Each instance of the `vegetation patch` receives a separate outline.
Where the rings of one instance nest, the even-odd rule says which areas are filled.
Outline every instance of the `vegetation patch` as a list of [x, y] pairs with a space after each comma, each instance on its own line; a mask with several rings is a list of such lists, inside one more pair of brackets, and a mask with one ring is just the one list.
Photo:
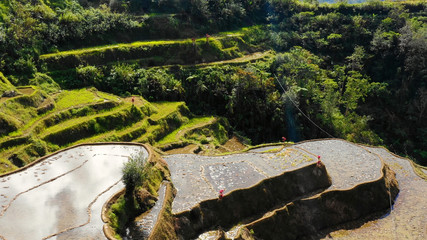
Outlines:
[[79, 90], [67, 91], [63, 91], [55, 97], [56, 105], [57, 109], [62, 110], [60, 109], [65, 109], [70, 107], [75, 106], [87, 104], [91, 104], [95, 102], [102, 102], [106, 100], [117, 100], [117, 98], [112, 95], [100, 92], [93, 88], [89, 89], [84, 88]]
[[128, 162], [123, 166], [123, 180], [126, 186], [126, 190], [124, 194], [117, 199], [111, 206], [108, 211], [109, 220], [109, 224], [116, 233], [116, 238], [121, 239], [120, 235], [124, 234], [128, 223], [136, 217], [149, 209], [154, 205], [157, 193], [163, 180], [170, 180], [169, 176], [170, 176], [166, 163], [155, 153], [150, 153], [149, 158], [145, 159], [142, 155], [138, 155], [132, 156]]
[[97, 134], [105, 132], [117, 128], [122, 128], [131, 124], [141, 119], [143, 115], [141, 111], [135, 107], [131, 106], [118, 111], [112, 113], [108, 112], [99, 116], [91, 117], [86, 117], [76, 122], [73, 121], [66, 124], [57, 125], [53, 127], [46, 130], [47, 134], [44, 135], [43, 138], [44, 139], [55, 144], [62, 146], [69, 144], [78, 140], [84, 138]]
[[184, 140], [182, 138], [186, 132], [194, 128], [211, 123], [215, 118], [213, 117], [201, 117], [199, 118], [193, 118], [183, 125], [166, 136], [160, 140], [157, 144], [162, 145], [168, 144], [174, 142], [180, 141]]
[[159, 65], [182, 64], [190, 64], [200, 62], [208, 62], [229, 59], [242, 56], [240, 52], [248, 50], [248, 47], [240, 37], [227, 36], [218, 38], [212, 37], [207, 39], [196, 39], [193, 45], [191, 40], [157, 41], [137, 42], [127, 44], [121, 44], [90, 48], [42, 55], [39, 58], [46, 64], [50, 70], [62, 70], [77, 67], [81, 65], [104, 65], [112, 62], [133, 60], [136, 59], [147, 59], [144, 64], [143, 60], [137, 61], [141, 65], [150, 66]]
[[14, 131], [18, 130], [18, 129], [21, 125], [19, 121], [8, 115], [1, 113], [0, 114], [0, 136], [6, 135]]
[[8, 91], [15, 91], [16, 89], [3, 74], [4, 73], [0, 72], [0, 98], [3, 97], [3, 94]]

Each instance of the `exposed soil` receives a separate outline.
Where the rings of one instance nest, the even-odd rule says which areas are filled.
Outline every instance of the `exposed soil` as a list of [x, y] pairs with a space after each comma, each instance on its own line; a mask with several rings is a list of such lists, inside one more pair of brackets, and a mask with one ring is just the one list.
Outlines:
[[228, 152], [232, 152], [244, 150], [247, 147], [242, 143], [241, 143], [239, 139], [235, 136], [232, 137], [232, 138], [227, 141], [224, 145], [221, 145], [226, 149], [230, 151]]
[[[388, 240], [409, 239], [427, 239], [427, 203], [425, 199], [427, 195], [427, 181], [421, 178], [415, 174], [409, 160], [396, 156], [382, 148], [369, 147], [353, 145], [350, 149], [346, 149], [345, 144], [336, 144], [330, 145], [331, 141], [316, 141], [295, 145], [294, 148], [319, 153], [327, 168], [329, 173], [334, 176], [332, 179], [335, 185], [331, 188], [347, 188], [351, 182], [358, 181], [368, 181], [366, 174], [374, 169], [378, 159], [382, 159], [396, 174], [396, 179], [398, 180], [400, 192], [395, 201], [392, 211], [388, 210], [381, 212], [374, 213], [359, 220], [337, 226], [332, 229], [326, 229], [320, 232], [315, 236], [310, 236], [305, 239], [384, 239]], [[210, 232], [198, 239], [216, 239], [219, 235], [215, 232]], [[328, 161], [330, 154], [336, 154], [334, 162]], [[358, 159], [362, 159], [366, 164], [366, 168], [360, 165]], [[325, 152], [319, 151], [327, 145], [331, 148]], [[357, 148], [362, 149], [366, 151], [353, 151]], [[373, 156], [372, 158], [365, 158], [366, 154]], [[370, 171], [369, 165], [374, 163]], [[358, 171], [361, 166], [364, 170]]]
[[390, 166], [392, 170], [396, 172], [396, 178], [399, 183], [400, 192], [397, 198], [392, 210], [382, 214], [377, 219], [364, 222], [360, 221], [340, 226], [342, 229], [333, 231], [330, 233], [319, 233], [319, 237], [326, 239], [391, 239], [395, 240], [402, 239], [417, 239], [422, 240], [427, 238], [427, 203], [426, 199], [427, 193], [427, 182], [415, 174], [409, 160], [398, 157], [394, 155], [382, 148], [365, 147], [370, 151], [381, 156], [384, 161]]
[[23, 94], [26, 95], [31, 95], [35, 90], [31, 87], [28, 87], [24, 88], [18, 88], [17, 90]]
[[172, 149], [164, 152], [167, 154], [191, 154], [195, 153], [195, 152], [199, 147], [199, 146], [195, 144], [191, 144], [186, 146], [185, 147]]

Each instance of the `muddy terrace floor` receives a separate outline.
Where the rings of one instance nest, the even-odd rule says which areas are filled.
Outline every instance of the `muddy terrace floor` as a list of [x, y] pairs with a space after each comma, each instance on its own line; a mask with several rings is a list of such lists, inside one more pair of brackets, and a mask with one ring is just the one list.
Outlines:
[[[189, 154], [177, 154], [164, 156], [172, 173], [172, 181], [178, 191], [173, 204], [173, 212], [177, 213], [189, 209], [203, 200], [217, 198], [219, 189], [224, 189], [226, 194], [236, 189], [250, 187], [262, 180], [312, 163], [320, 156], [332, 180], [331, 189], [347, 189], [364, 182], [376, 179], [380, 176], [381, 159], [393, 169], [399, 182], [400, 193], [397, 198], [392, 212], [370, 221], [363, 220], [320, 233], [317, 238], [336, 239], [427, 239], [427, 181], [415, 174], [409, 161], [394, 155], [384, 149], [357, 145], [341, 140], [333, 139], [296, 144], [285, 148], [281, 146], [257, 149], [245, 153], [212, 157]], [[0, 239], [104, 239], [100, 209], [107, 199], [124, 186], [120, 181], [121, 167], [128, 156], [142, 150], [141, 147], [113, 144], [106, 146], [86, 146], [54, 155], [22, 171], [0, 178]], [[156, 217], [148, 214], [147, 224], [152, 224]], [[150, 232], [150, 227], [140, 226]]]
[[409, 161], [395, 156], [383, 149], [363, 146], [336, 139], [306, 142], [279, 149], [281, 146], [263, 148], [244, 153], [220, 156], [202, 156], [191, 154], [179, 154], [164, 156], [170, 168], [173, 182], [178, 191], [173, 204], [173, 213], [178, 213], [190, 209], [203, 200], [218, 198], [219, 189], [225, 189], [225, 194], [237, 189], [250, 187], [262, 180], [312, 163], [320, 156], [332, 180], [332, 184], [329, 189], [348, 189], [365, 182], [377, 179], [381, 176], [381, 159], [396, 172], [401, 191], [391, 214], [385, 215], [374, 221], [353, 223], [338, 227], [350, 230], [330, 230], [326, 233], [319, 233], [318, 238], [335, 239], [425, 239], [427, 235], [427, 200], [427, 182], [415, 174]]

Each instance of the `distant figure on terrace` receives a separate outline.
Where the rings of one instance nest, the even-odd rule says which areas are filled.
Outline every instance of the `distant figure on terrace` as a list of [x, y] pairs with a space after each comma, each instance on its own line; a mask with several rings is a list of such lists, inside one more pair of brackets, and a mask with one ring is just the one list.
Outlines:
[[323, 166], [323, 162], [322, 164], [320, 157], [321, 158], [320, 154], [318, 157], [317, 155], [318, 160], [317, 163], [317, 167], [322, 167]]
[[218, 197], [220, 201], [223, 197], [224, 190], [222, 188], [219, 192], [219, 196]]

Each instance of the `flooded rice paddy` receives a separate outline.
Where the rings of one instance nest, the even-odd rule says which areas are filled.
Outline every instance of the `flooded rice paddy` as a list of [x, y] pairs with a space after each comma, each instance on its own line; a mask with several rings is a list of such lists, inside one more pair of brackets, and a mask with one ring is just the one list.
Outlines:
[[[332, 184], [329, 189], [349, 189], [361, 183], [378, 179], [381, 175], [381, 162], [378, 156], [357, 145], [341, 140], [325, 140], [298, 144], [281, 149], [281, 146], [268, 147], [249, 152], [222, 156], [203, 156], [192, 154], [183, 154], [169, 155], [164, 157], [169, 166], [173, 183], [177, 190], [177, 194], [174, 200], [172, 209], [174, 214], [190, 209], [200, 202], [205, 200], [217, 198], [219, 190], [224, 189], [226, 194], [237, 189], [250, 187], [260, 182], [261, 180], [279, 175], [286, 171], [298, 169], [316, 161], [319, 154], [332, 179]], [[279, 152], [268, 152], [273, 149], [279, 149]]]
[[128, 157], [141, 151], [148, 157], [148, 153], [144, 147], [135, 145], [94, 145], [90, 146], [79, 146], [51, 156], [40, 162], [22, 171], [0, 178], [0, 238], [9, 240], [30, 239], [75, 239], [84, 236], [85, 239], [101, 239], [105, 238], [102, 231], [103, 223], [101, 219], [101, 210], [103, 205], [109, 197], [119, 190], [124, 187], [121, 181], [121, 170]]

